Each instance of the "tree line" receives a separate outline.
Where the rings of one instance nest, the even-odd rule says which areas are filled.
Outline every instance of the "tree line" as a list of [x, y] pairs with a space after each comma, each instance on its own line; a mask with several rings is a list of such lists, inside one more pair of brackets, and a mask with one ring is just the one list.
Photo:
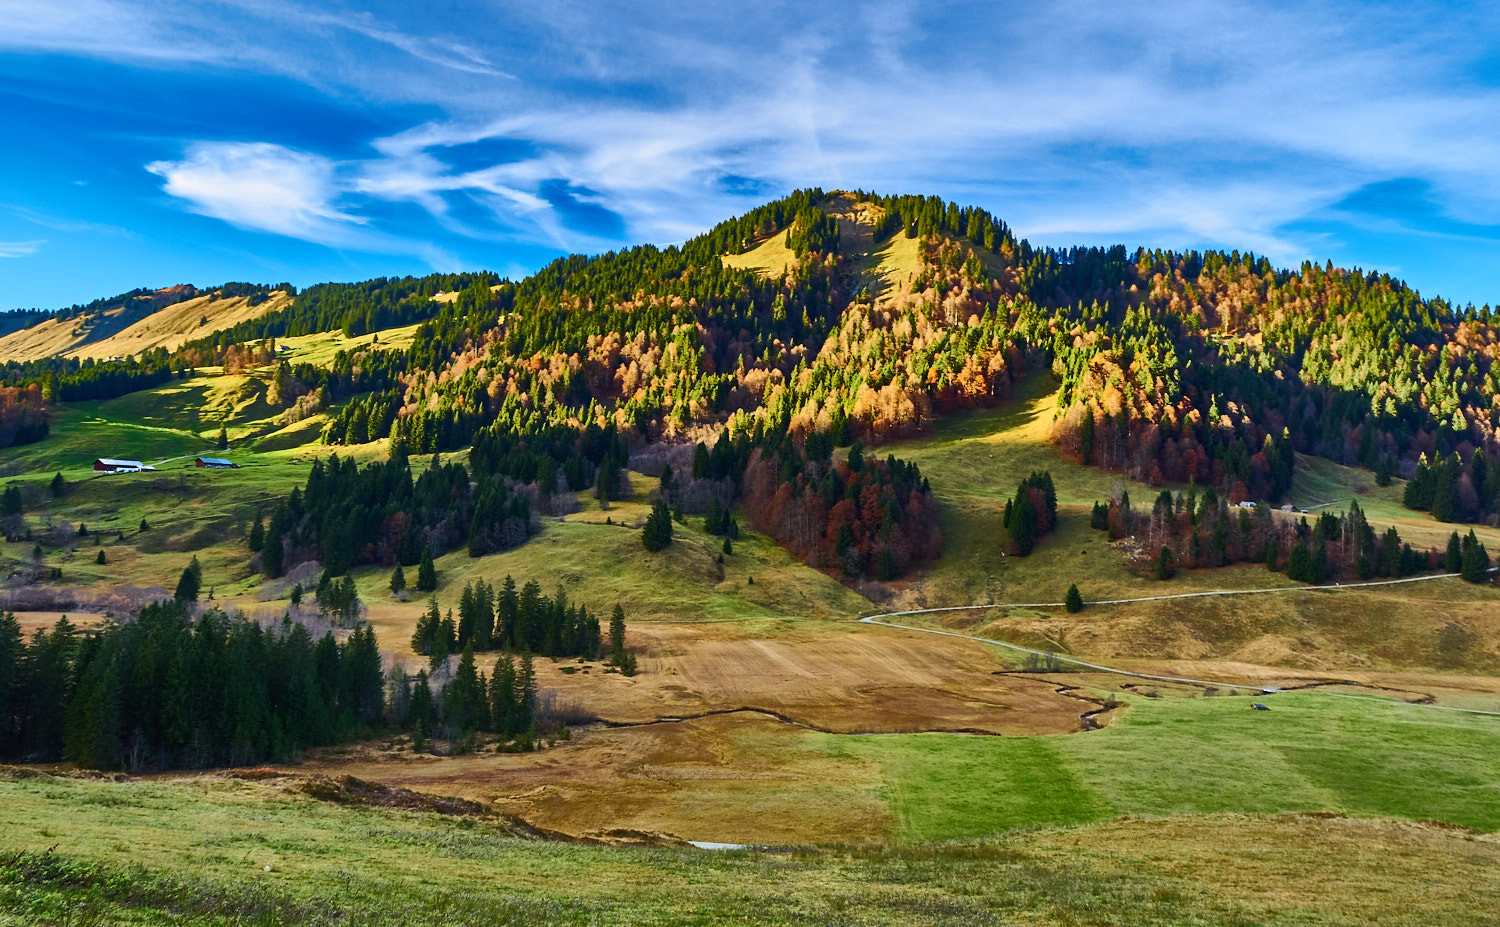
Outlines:
[[528, 581], [519, 588], [509, 574], [497, 590], [482, 580], [465, 585], [460, 595], [457, 620], [450, 609], [444, 617], [434, 596], [427, 611], [419, 619], [410, 642], [414, 652], [429, 656], [433, 667], [442, 664], [449, 655], [470, 648], [479, 652], [498, 650], [535, 653], [548, 657], [599, 657], [603, 646], [599, 622], [584, 605], [571, 602], [561, 587], [551, 599], [543, 595], [537, 581]]
[[1356, 500], [1345, 513], [1324, 512], [1313, 520], [1275, 517], [1269, 505], [1232, 505], [1212, 487], [1191, 487], [1184, 493], [1161, 490], [1148, 510], [1134, 507], [1127, 491], [1109, 502], [1095, 502], [1091, 515], [1091, 527], [1108, 533], [1111, 539], [1130, 538], [1137, 542], [1130, 561], [1135, 571], [1170, 580], [1178, 569], [1214, 568], [1242, 562], [1260, 563], [1297, 581], [1318, 584], [1338, 579], [1361, 580], [1402, 577], [1435, 570], [1459, 573], [1473, 583], [1483, 579], [1491, 564], [1483, 544], [1473, 537], [1461, 540], [1455, 531], [1446, 553], [1435, 549], [1418, 550], [1402, 539], [1395, 525], [1377, 533]]
[[85, 767], [138, 769], [238, 765], [293, 758], [305, 748], [341, 742], [384, 723], [384, 677], [374, 631], [363, 625], [340, 644], [330, 633], [315, 641], [304, 625], [287, 620], [267, 628], [246, 619], [210, 610], [194, 621], [182, 603], [174, 600], [145, 606], [135, 620], [109, 623], [100, 631], [82, 632], [65, 618], [23, 643], [14, 615], [0, 615], [0, 756], [31, 761], [72, 760]]

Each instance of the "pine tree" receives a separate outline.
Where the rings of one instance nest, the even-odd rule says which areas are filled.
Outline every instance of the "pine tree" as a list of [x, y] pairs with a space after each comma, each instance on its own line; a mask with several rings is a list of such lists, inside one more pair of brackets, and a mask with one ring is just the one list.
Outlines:
[[711, 479], [711, 464], [709, 450], [704, 442], [700, 442], [695, 446], [692, 468], [692, 476], [694, 480]]
[[1081, 611], [1084, 607], [1084, 602], [1076, 584], [1072, 584], [1069, 588], [1065, 600], [1065, 608], [1070, 613], [1076, 613]]
[[505, 738], [513, 737], [517, 732], [518, 702], [516, 688], [517, 679], [514, 658], [508, 653], [497, 660], [493, 671], [489, 690], [491, 723], [495, 731]]
[[197, 601], [202, 583], [201, 568], [195, 555], [181, 575], [173, 597], [179, 602]]
[[105, 551], [101, 549], [98, 552], [96, 558], [96, 563], [100, 565], [105, 565], [107, 562]]
[[1444, 562], [1444, 571], [1450, 573], [1457, 573], [1461, 571], [1462, 565], [1462, 549], [1459, 535], [1456, 530], [1450, 535], [1447, 545]]
[[1460, 573], [1463, 579], [1471, 583], [1478, 583], [1485, 579], [1491, 565], [1490, 558], [1484, 545], [1480, 542], [1472, 529], [1464, 539]]
[[1027, 556], [1033, 551], [1036, 528], [1036, 515], [1028, 489], [1024, 485], [1019, 488], [1009, 511], [1009, 517], [1006, 527], [1008, 531], [1012, 553], [1018, 556]]
[[26, 655], [19, 623], [12, 613], [0, 611], [0, 757], [10, 757], [19, 753], [20, 730], [16, 719], [21, 710], [22, 659]]
[[1395, 462], [1389, 454], [1381, 456], [1376, 468], [1376, 479], [1377, 485], [1384, 487], [1390, 485], [1393, 479]]
[[351, 710], [359, 724], [370, 725], [379, 720], [384, 706], [384, 681], [381, 658], [374, 630], [369, 624], [362, 624], [351, 636], [344, 649], [340, 665], [341, 670], [344, 706]]
[[413, 685], [411, 696], [409, 701], [407, 723], [421, 731], [429, 727], [433, 719], [433, 698], [429, 678], [426, 670], [420, 670]]
[[726, 513], [716, 497], [711, 497], [708, 510], [705, 517], [704, 530], [708, 533], [714, 535], [724, 534], [727, 528], [726, 520]]
[[471, 643], [464, 648], [453, 678], [445, 689], [445, 721], [452, 736], [460, 736], [478, 728], [480, 701], [486, 697], [477, 671], [473, 647]]
[[1091, 528], [1098, 530], [1107, 530], [1109, 526], [1109, 505], [1096, 501], [1093, 506], [1091, 513], [1090, 524]]
[[537, 699], [537, 684], [532, 654], [528, 651], [523, 653], [516, 684], [517, 696], [517, 732], [530, 730], [537, 721], [536, 715]]
[[141, 521], [138, 529], [140, 533], [144, 533], [149, 530], [150, 527], [146, 519], [143, 517]]
[[648, 551], [657, 552], [672, 544], [673, 529], [671, 517], [664, 502], [658, 500], [653, 506], [652, 512], [648, 517], [642, 533], [643, 544]]
[[625, 654], [625, 615], [621, 605], [616, 604], [613, 610], [610, 621], [610, 633], [612, 660], [618, 664]]
[[441, 620], [437, 625], [432, 638], [429, 655], [429, 667], [435, 671], [445, 664], [451, 652], [450, 637]]
[[61, 497], [66, 490], [68, 484], [61, 472], [57, 472], [50, 483], [49, 488], [50, 493], [54, 498]]
[[441, 623], [441, 615], [435, 595], [429, 601], [429, 609], [418, 618], [411, 640], [411, 646], [414, 652], [424, 655], [431, 654]]
[[434, 564], [430, 549], [424, 546], [418, 570], [416, 587], [419, 591], [430, 592], [436, 589], [437, 583]]
[[405, 592], [407, 585], [403, 567], [399, 564], [397, 564], [390, 578], [389, 587], [390, 591], [393, 596], [399, 597]]
[[258, 512], [250, 532], [248, 542], [248, 547], [251, 552], [259, 552], [263, 549], [265, 537], [264, 528], [261, 515]]
[[733, 548], [731, 539], [729, 537], [725, 537], [722, 546], [722, 555], [733, 555]]
[[222, 426], [217, 439], [217, 446], [219, 450], [226, 450], [229, 446], [229, 441], [226, 427]]
[[1155, 566], [1154, 575], [1157, 580], [1169, 580], [1175, 575], [1175, 563], [1171, 549], [1164, 545], [1160, 550]]
[[517, 637], [517, 622], [519, 601], [515, 582], [511, 576], [507, 574], [496, 602], [496, 632], [497, 642], [500, 647], [511, 649], [520, 649]]

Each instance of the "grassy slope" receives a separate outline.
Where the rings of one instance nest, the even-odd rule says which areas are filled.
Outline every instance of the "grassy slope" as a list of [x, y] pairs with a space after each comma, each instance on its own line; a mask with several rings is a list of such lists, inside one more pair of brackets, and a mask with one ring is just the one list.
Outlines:
[[131, 356], [159, 346], [173, 351], [185, 343], [286, 308], [293, 299], [281, 290], [259, 304], [252, 306], [248, 297], [210, 300], [206, 295], [163, 308], [106, 339], [84, 345], [68, 353], [83, 358], [103, 359], [113, 356]]
[[[1046, 439], [1054, 405], [1053, 382], [1046, 374], [1036, 374], [1020, 384], [1015, 400], [995, 409], [952, 415], [940, 422], [934, 434], [878, 450], [918, 462], [941, 503], [946, 555], [925, 574], [901, 585], [892, 606], [910, 608], [994, 602], [1059, 602], [1074, 581], [1088, 601], [1223, 589], [1295, 588], [1285, 576], [1248, 563], [1215, 570], [1182, 571], [1166, 584], [1128, 572], [1123, 553], [1087, 524], [1092, 503], [1125, 488], [1138, 505], [1148, 505], [1159, 490], [1063, 459]], [[1300, 594], [1250, 599], [1198, 599], [1093, 608], [1079, 616], [1022, 610], [997, 623], [965, 625], [974, 633], [1097, 656], [1235, 657], [1252, 662], [1316, 668], [1385, 665], [1444, 666], [1436, 650], [1439, 628], [1455, 620], [1478, 633], [1482, 642], [1452, 664], [1490, 672], [1499, 663], [1500, 621], [1494, 589], [1444, 581], [1360, 592]], [[1336, 512], [1356, 497], [1379, 529], [1391, 523], [1416, 545], [1441, 544], [1453, 528], [1400, 506], [1401, 486], [1375, 487], [1372, 473], [1300, 456], [1292, 500], [1303, 507], [1337, 500]], [[1001, 519], [1004, 503], [1027, 473], [1043, 469], [1052, 472], [1059, 498], [1059, 528], [1027, 559], [1003, 555]], [[1500, 549], [1500, 532], [1477, 529], [1492, 549]]]
[[[604, 620], [615, 603], [623, 605], [632, 623], [665, 621], [676, 623], [749, 620], [766, 633], [776, 633], [779, 618], [851, 618], [871, 610], [869, 601], [830, 578], [796, 561], [769, 539], [746, 528], [721, 567], [717, 562], [723, 540], [703, 532], [701, 517], [689, 517], [686, 524], [674, 524], [674, 544], [656, 555], [645, 550], [638, 530], [650, 508], [646, 499], [656, 480], [632, 472], [632, 498], [614, 503], [606, 513], [588, 493], [579, 493], [582, 509], [561, 519], [544, 519], [542, 532], [517, 549], [477, 559], [461, 548], [436, 560], [439, 584], [436, 594], [443, 608], [456, 607], [463, 586], [480, 578], [497, 587], [508, 574], [521, 583], [534, 578], [549, 597], [560, 587]], [[393, 603], [388, 596], [389, 569], [367, 567], [354, 571], [363, 600], [371, 604], [371, 619], [385, 647], [402, 651], [426, 599], [404, 604]]]
[[942, 734], [821, 736], [823, 749], [880, 764], [902, 840], [918, 841], [980, 835], [1017, 827], [1099, 821], [1123, 815], [1149, 816], [1228, 812], [1335, 811], [1349, 814], [1433, 819], [1486, 831], [1500, 830], [1500, 786], [1492, 762], [1500, 752], [1500, 718], [1457, 714], [1431, 709], [1340, 699], [1324, 694], [1293, 693], [1267, 697], [1272, 712], [1251, 711], [1249, 697], [1140, 700], [1108, 727], [1096, 733], [1024, 738], [982, 738]]
[[419, 323], [407, 326], [389, 329], [367, 335], [348, 337], [337, 331], [277, 339], [277, 346], [291, 349], [283, 357], [295, 363], [307, 363], [319, 366], [329, 366], [337, 352], [376, 344], [379, 348], [389, 350], [405, 350], [413, 342]]
[[1436, 828], [1379, 822], [1218, 816], [1047, 830], [955, 844], [886, 850], [710, 853], [683, 848], [611, 848], [518, 840], [486, 822], [318, 803], [271, 783], [196, 778], [173, 782], [118, 782], [45, 777], [0, 779], [0, 850], [55, 850], [52, 857], [0, 863], [0, 923], [511, 924], [1036, 924], [1045, 925], [1288, 924], [1490, 924], [1500, 891], [1500, 844]]
[[90, 342], [90, 331], [78, 329], [77, 320], [48, 320], [0, 338], [0, 356], [21, 362], [64, 354], [93, 359], [133, 355], [155, 347], [174, 349], [185, 342], [286, 307], [291, 299], [279, 292], [257, 306], [250, 306], [247, 297], [209, 300], [206, 295], [166, 307], [106, 337]]

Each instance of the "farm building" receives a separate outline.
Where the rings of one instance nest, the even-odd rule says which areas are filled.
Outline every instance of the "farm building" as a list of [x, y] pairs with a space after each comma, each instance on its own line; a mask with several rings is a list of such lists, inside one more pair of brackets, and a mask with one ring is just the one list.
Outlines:
[[93, 463], [93, 470], [97, 472], [136, 472], [144, 470], [153, 469], [144, 465], [141, 461], [120, 459], [100, 458]]
[[199, 468], [222, 469], [234, 469], [239, 467], [238, 464], [228, 460], [220, 458], [198, 457], [195, 464]]

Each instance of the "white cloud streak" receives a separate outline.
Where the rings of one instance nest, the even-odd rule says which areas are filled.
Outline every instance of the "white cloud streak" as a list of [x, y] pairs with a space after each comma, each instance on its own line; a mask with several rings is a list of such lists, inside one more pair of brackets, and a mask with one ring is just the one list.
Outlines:
[[224, 143], [202, 142], [192, 145], [181, 161], [157, 161], [146, 168], [164, 179], [164, 192], [187, 202], [194, 211], [249, 229], [320, 241], [336, 241], [346, 238], [350, 227], [364, 223], [362, 219], [339, 210], [335, 204], [338, 194], [333, 163], [324, 157], [265, 143]]
[[[1422, 178], [1449, 214], [1482, 224], [1499, 217], [1500, 91], [1473, 75], [1496, 56], [1500, 13], [1486, 8], [1430, 9], [1345, 2], [1291, 4], [1169, 0], [1123, 11], [1113, 0], [1049, 3], [799, 5], [776, 1], [732, 8], [640, 4], [625, 12], [577, 2], [459, 4], [439, 23], [421, 6], [354, 12], [287, 2], [161, 2], [0, 0], [0, 47], [242, 67], [294, 76], [339, 96], [437, 106], [445, 115], [374, 142], [372, 157], [341, 160], [250, 143], [200, 143], [179, 160], [150, 166], [191, 209], [245, 227], [337, 244], [376, 235], [375, 204], [416, 203], [456, 235], [534, 238], [572, 249], [599, 243], [566, 223], [541, 195], [543, 183], [563, 181], [625, 218], [627, 239], [679, 240], [749, 203], [720, 180], [747, 176], [774, 190], [811, 184], [939, 194], [989, 206], [1024, 234], [1056, 242], [1101, 236], [1166, 244], [1251, 247], [1290, 263], [1323, 243], [1287, 227], [1369, 183], [1396, 177]], [[525, 143], [526, 154], [455, 168], [449, 147], [498, 139]], [[458, 214], [450, 204], [461, 195], [494, 213], [493, 226]]]
[[35, 240], [37, 241], [11, 242], [0, 241], [0, 258], [17, 258], [26, 257], [36, 254], [46, 240]]

